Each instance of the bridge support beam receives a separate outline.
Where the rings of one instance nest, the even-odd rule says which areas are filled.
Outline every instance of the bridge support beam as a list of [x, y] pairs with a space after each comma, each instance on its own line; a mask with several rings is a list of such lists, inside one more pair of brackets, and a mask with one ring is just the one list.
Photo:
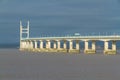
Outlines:
[[33, 41], [30, 41], [30, 48], [33, 49]]
[[108, 41], [104, 41], [104, 54], [116, 54], [117, 50], [116, 52], [116, 41], [112, 41], [112, 49], [109, 49], [108, 46]]
[[23, 48], [26, 49], [26, 41], [23, 41]]
[[112, 50], [116, 51], [116, 41], [112, 41]]
[[68, 41], [64, 40], [63, 41], [63, 48], [61, 48], [60, 52], [64, 52], [67, 53], [67, 46], [66, 42]]
[[53, 48], [51, 48], [50, 47], [49, 52], [57, 52], [57, 47], [58, 49], [57, 45], [57, 41], [55, 40], [53, 40]]
[[42, 52], [43, 50], [43, 41], [41, 40], [39, 40], [39, 49], [36, 51]]
[[76, 50], [79, 54], [80, 51], [80, 47], [79, 42], [80, 41], [76, 40]]
[[28, 42], [26, 41], [21, 41], [21, 45], [20, 43], [21, 47], [20, 50], [27, 50], [28, 48]]
[[89, 44], [88, 41], [85, 41], [85, 48], [84, 53], [89, 54], [95, 54], [96, 52], [95, 42], [96, 43], [95, 41], [92, 41], [92, 48], [90, 49], [88, 48]]
[[60, 40], [56, 40], [57, 44], [57, 48], [56, 48], [55, 52], [67, 52], [67, 49], [65, 49], [66, 47], [66, 42], [63, 43], [64, 47], [65, 48], [61, 48], [61, 41]]
[[43, 41], [41, 39], [40, 42], [39, 46], [41, 46], [38, 48], [43, 49]]
[[67, 49], [66, 39], [65, 41], [64, 39], [63, 48], [66, 49]]
[[37, 43], [37, 41], [36, 40], [32, 41], [34, 42], [33, 50], [32, 48], [31, 50], [36, 52], [38, 48]]
[[79, 41], [76, 41], [76, 49], [79, 50]]
[[51, 44], [50, 40], [46, 40], [46, 49], [50, 49], [51, 48]]
[[46, 40], [46, 48], [43, 50], [46, 52], [50, 52], [51, 47], [51, 43], [50, 40]]
[[26, 46], [28, 51], [34, 50], [33, 49], [33, 43], [30, 39], [29, 41], [26, 41]]
[[27, 41], [24, 41], [24, 49], [27, 49]]
[[57, 48], [57, 44], [55, 40], [53, 43], [53, 49], [56, 49]]
[[20, 46], [19, 50], [22, 50], [23, 48], [23, 41], [20, 41]]
[[72, 50], [73, 48], [73, 41], [71, 40], [69, 40], [69, 50]]
[[25, 50], [23, 49], [27, 50], [30, 50], [30, 42], [28, 41], [22, 41], [21, 44], [21, 48], [22, 46], [21, 50]]
[[27, 47], [29, 51], [31, 47], [30, 45], [30, 41], [27, 41]]
[[20, 50], [23, 50], [25, 47], [24, 41], [21, 41], [20, 44]]
[[76, 49], [73, 49], [73, 40], [69, 40], [69, 53], [79, 53], [79, 45], [76, 41]]
[[57, 49], [60, 50], [61, 49], [61, 45], [59, 44], [61, 44], [59, 39], [58, 41], [57, 39]]
[[37, 45], [37, 41], [35, 39], [34, 43], [34, 47], [36, 50], [38, 46]]
[[61, 44], [60, 40], [56, 40], [57, 44], [57, 52], [62, 52], [61, 45]]

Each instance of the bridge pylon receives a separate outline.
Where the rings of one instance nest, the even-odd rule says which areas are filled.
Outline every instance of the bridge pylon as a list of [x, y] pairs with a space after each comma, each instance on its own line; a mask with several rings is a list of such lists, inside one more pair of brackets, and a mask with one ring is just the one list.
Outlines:
[[[22, 42], [22, 39], [25, 38], [29, 38], [29, 22], [28, 20], [27, 25], [28, 26], [24, 27], [23, 28], [22, 21], [20, 21], [20, 49], [24, 46]], [[24, 36], [24, 37], [23, 38], [23, 36]]]

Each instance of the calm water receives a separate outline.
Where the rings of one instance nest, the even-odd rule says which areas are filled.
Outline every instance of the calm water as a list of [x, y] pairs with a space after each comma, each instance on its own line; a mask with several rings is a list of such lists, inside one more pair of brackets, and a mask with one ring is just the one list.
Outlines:
[[34, 53], [24, 52], [20, 52], [16, 49], [0, 49], [0, 80], [115, 80], [113, 79], [119, 80], [120, 78], [120, 55], [106, 55], [100, 54], [88, 55], [82, 54], [84, 53], [79, 54], [75, 54], [51, 53]]

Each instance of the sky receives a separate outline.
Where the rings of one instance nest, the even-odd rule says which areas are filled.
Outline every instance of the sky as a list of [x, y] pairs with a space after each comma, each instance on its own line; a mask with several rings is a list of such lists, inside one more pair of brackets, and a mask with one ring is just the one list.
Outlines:
[[19, 43], [19, 21], [21, 20], [23, 24], [24, 27], [25, 25], [26, 27], [28, 19], [30, 22], [30, 37], [39, 37], [42, 35], [57, 35], [55, 36], [66, 34], [73, 34], [77, 32], [81, 34], [98, 33], [99, 33], [103, 34], [107, 32], [110, 33], [120, 33], [120, 0], [0, 0], [0, 44], [9, 43]]

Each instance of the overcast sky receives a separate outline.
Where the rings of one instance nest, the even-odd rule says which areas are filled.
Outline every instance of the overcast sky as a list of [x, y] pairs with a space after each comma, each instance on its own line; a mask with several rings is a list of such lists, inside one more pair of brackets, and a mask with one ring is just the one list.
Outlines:
[[6, 43], [4, 42], [12, 43], [19, 42], [19, 21], [22, 20], [24, 26], [25, 25], [28, 19], [30, 22], [30, 31], [31, 37], [33, 36], [38, 37], [42, 34], [47, 34], [51, 35], [56, 34], [56, 35], [65, 34], [72, 34], [78, 32], [82, 34], [93, 33], [101, 33], [105, 32], [114, 33], [112, 32], [120, 33], [120, 1], [118, 0], [0, 0], [0, 43]]

